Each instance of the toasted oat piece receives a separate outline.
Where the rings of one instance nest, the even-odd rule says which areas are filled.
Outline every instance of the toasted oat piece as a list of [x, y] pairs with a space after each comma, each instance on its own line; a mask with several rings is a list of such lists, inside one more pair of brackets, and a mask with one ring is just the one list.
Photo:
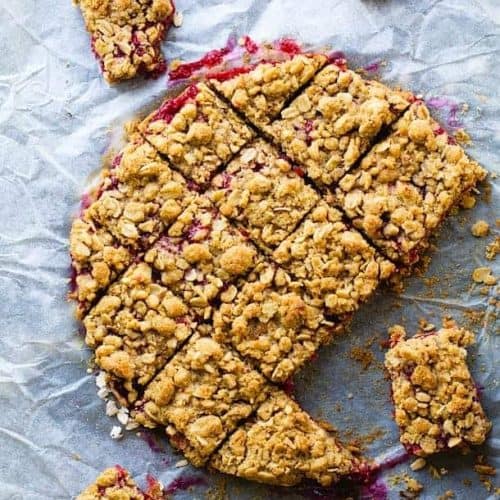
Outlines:
[[303, 280], [308, 291], [315, 299], [322, 300], [329, 313], [336, 315], [352, 312], [371, 295], [380, 282], [390, 276], [395, 270], [395, 266], [380, 255], [363, 237], [357, 230], [351, 229], [344, 223], [340, 212], [321, 201], [305, 219], [295, 232], [290, 235], [273, 253], [273, 259], [296, 277]]
[[163, 497], [163, 487], [158, 481], [152, 480], [147, 492], [142, 492], [130, 476], [129, 472], [117, 464], [116, 466], [105, 470], [97, 477], [96, 481], [77, 496], [76, 500], [161, 500]]
[[169, 158], [174, 166], [190, 179], [202, 185], [207, 182], [219, 166], [225, 163], [245, 145], [254, 135], [250, 128], [241, 121], [231, 109], [227, 106], [202, 82], [192, 85], [177, 97], [168, 99], [139, 125], [139, 129], [150, 143]]
[[258, 409], [254, 417], [236, 430], [210, 460], [209, 466], [218, 471], [254, 481], [285, 486], [293, 486], [308, 478], [314, 480], [327, 487], [341, 478], [359, 470], [361, 462], [339, 443], [336, 438], [317, 423], [288, 396], [280, 390], [274, 390], [271, 395]]
[[333, 63], [321, 70], [310, 85], [286, 108], [282, 111], [278, 120], [265, 129], [292, 159], [304, 165], [308, 176], [319, 185], [328, 186], [335, 185], [338, 181], [369, 148], [383, 127], [389, 125], [398, 118], [409, 105], [410, 93], [393, 90], [375, 81], [365, 80], [359, 75], [349, 70], [343, 70]]
[[284, 382], [315, 354], [319, 347], [329, 342], [334, 335], [340, 335], [346, 320], [326, 317], [319, 301], [312, 299], [301, 282], [294, 279], [287, 273], [275, 265], [264, 262], [248, 275], [226, 289], [220, 296], [221, 304], [214, 312], [213, 318], [214, 338], [221, 342], [231, 344], [244, 357], [257, 366], [260, 371], [273, 382]]
[[326, 64], [327, 56], [319, 54], [315, 55], [299, 54], [286, 61], [278, 62], [265, 62], [259, 64], [248, 72], [240, 74], [230, 79], [221, 81], [214, 78], [208, 82], [254, 125], [259, 128], [265, 128], [279, 113], [283, 108], [288, 100], [292, 98], [295, 93], [312, 79], [318, 70]]
[[175, 356], [149, 385], [145, 391], [143, 400], [137, 403], [137, 411], [132, 414], [136, 421], [148, 427], [159, 425], [166, 426], [166, 432], [174, 446], [182, 451], [188, 460], [195, 466], [202, 466], [225, 437], [234, 430], [241, 421], [249, 416], [252, 412], [267, 396], [269, 388], [263, 376], [246, 364], [229, 347], [217, 342], [208, 335], [210, 328], [206, 327], [191, 338], [186, 346]]
[[424, 102], [416, 102], [392, 128], [392, 133], [384, 140], [375, 145], [363, 159], [358, 167], [341, 179], [335, 192], [336, 202], [353, 222], [354, 226], [364, 232], [381, 250], [389, 258], [408, 264], [414, 263], [427, 245], [428, 238], [453, 206], [459, 203], [464, 194], [486, 176], [486, 171], [467, 156], [461, 147], [453, 143], [451, 138], [430, 115]]
[[147, 251], [144, 258], [156, 271], [160, 282], [180, 296], [194, 313], [205, 319], [209, 319], [213, 301], [221, 290], [237, 278], [245, 274], [262, 259], [253, 244], [236, 229], [232, 227], [227, 219], [221, 215], [207, 198], [200, 196], [178, 217], [176, 221], [151, 249]]
[[479, 395], [466, 363], [466, 347], [474, 342], [474, 334], [462, 328], [458, 328], [454, 322], [448, 321], [440, 331], [433, 330], [421, 331], [411, 338], [405, 339], [406, 333], [402, 327], [396, 326], [390, 330], [393, 347], [386, 353], [385, 364], [392, 381], [392, 395], [395, 406], [395, 420], [400, 428], [400, 441], [410, 453], [419, 456], [425, 456], [453, 448], [465, 448], [469, 445], [478, 445], [483, 443], [492, 425], [487, 419], [479, 401]]
[[174, 3], [170, 0], [73, 0], [81, 9], [85, 21], [86, 27], [92, 38], [92, 50], [100, 62], [105, 80], [110, 84], [132, 78], [139, 74], [159, 74], [167, 68], [161, 51], [160, 44], [172, 22], [174, 11]]
[[231, 161], [224, 171], [213, 179], [211, 191], [207, 194], [224, 215], [238, 223], [258, 245], [269, 251], [273, 249], [291, 233], [310, 209], [319, 202], [319, 195], [301, 179], [303, 172], [280, 155], [278, 151], [262, 139], [258, 139], [243, 149], [237, 157]]
[[133, 134], [128, 144], [116, 158], [112, 167], [104, 171], [100, 184], [90, 198], [90, 205], [85, 209], [80, 217], [73, 222], [70, 235], [70, 249], [75, 277], [75, 289], [71, 296], [81, 303], [78, 311], [79, 317], [84, 314], [98, 295], [102, 291], [120, 274], [128, 267], [138, 253], [151, 245], [165, 228], [169, 226], [196, 195], [179, 173], [171, 170], [166, 162], [160, 158], [157, 152], [137, 134]]
[[142, 262], [131, 266], [123, 276], [108, 289], [106, 293], [84, 319], [87, 345], [95, 350], [95, 360], [97, 365], [107, 373], [107, 385], [123, 405], [128, 406], [137, 399], [140, 388], [146, 385], [193, 332], [196, 325], [196, 319], [184, 302], [166, 287], [160, 284], [154, 275], [154, 269], [147, 264]]

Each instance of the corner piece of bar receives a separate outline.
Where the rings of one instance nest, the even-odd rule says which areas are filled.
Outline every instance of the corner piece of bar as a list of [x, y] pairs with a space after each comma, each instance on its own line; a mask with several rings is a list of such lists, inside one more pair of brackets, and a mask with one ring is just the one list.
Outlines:
[[277, 383], [283, 383], [313, 356], [320, 347], [342, 333], [349, 318], [333, 318], [325, 315], [320, 301], [312, 298], [303, 284], [274, 264], [263, 262], [246, 277], [227, 288], [220, 296], [221, 305], [213, 311], [213, 337], [221, 342], [230, 344], [246, 359], [254, 365], [270, 380]]
[[208, 182], [218, 168], [229, 161], [254, 135], [251, 129], [203, 83], [197, 83], [190, 86], [178, 96], [167, 100], [155, 111], [148, 116], [139, 126], [141, 133], [160, 153], [165, 154], [175, 167], [188, 178], [202, 185]]
[[95, 350], [95, 360], [97, 365], [106, 372], [107, 385], [121, 404], [128, 406], [136, 400], [144, 387], [166, 363], [182, 344], [194, 331], [197, 320], [183, 301], [155, 279], [153, 268], [143, 262], [132, 265], [120, 279], [112, 285], [83, 321], [86, 332], [86, 344]]
[[170, 169], [166, 161], [162, 160], [154, 148], [142, 139], [137, 133], [133, 132], [129, 136], [130, 141], [115, 159], [110, 167], [104, 170], [98, 186], [91, 195], [87, 195], [89, 203], [80, 216], [73, 222], [70, 235], [70, 249], [75, 276], [74, 289], [71, 295], [80, 302], [78, 315], [82, 316], [100, 293], [122, 273], [140, 252], [150, 246], [164, 229], [169, 226], [196, 195], [180, 174]]
[[482, 444], [485, 440], [491, 426], [480, 404], [478, 390], [472, 378], [466, 363], [467, 352], [465, 348], [474, 342], [474, 334], [458, 326], [453, 322], [448, 320], [440, 330], [428, 329], [418, 332], [413, 338], [405, 339], [406, 333], [402, 327], [396, 325], [390, 329], [392, 347], [385, 355], [385, 365], [392, 381], [392, 395], [395, 407], [395, 420], [400, 429], [400, 441], [410, 453], [419, 456], [426, 456], [442, 451]]
[[223, 172], [214, 178], [208, 195], [223, 214], [236, 222], [254, 241], [259, 246], [270, 252], [292, 232], [309, 210], [319, 202], [319, 194], [302, 180], [303, 171], [285, 158], [272, 146], [260, 138], [247, 146], [227, 165]]
[[343, 477], [357, 473], [362, 466], [362, 462], [338, 441], [335, 436], [327, 431], [302, 410], [296, 402], [280, 390], [274, 390], [271, 395], [258, 409], [253, 417], [230, 436], [212, 457], [209, 464], [212, 469], [249, 480], [284, 486], [294, 486], [307, 479], [315, 480], [323, 486], [329, 486]]
[[136, 421], [146, 426], [153, 427], [160, 425], [166, 426], [166, 432], [173, 446], [181, 450], [189, 461], [196, 466], [204, 465], [216, 448], [268, 395], [269, 388], [263, 376], [249, 366], [234, 352], [227, 346], [219, 343], [208, 335], [210, 327], [200, 328], [200, 333], [195, 334], [178, 354], [174, 357], [148, 386], [133, 415]]
[[97, 478], [94, 483], [89, 486], [75, 498], [78, 500], [160, 500], [164, 498], [163, 492], [163, 488], [160, 482], [148, 477], [149, 486], [146, 492], [141, 491], [135, 482], [130, 476], [129, 472], [119, 465], [117, 465], [103, 471]]
[[421, 252], [428, 244], [428, 238], [446, 216], [452, 207], [458, 204], [464, 194], [486, 177], [486, 171], [466, 155], [464, 151], [440, 126], [430, 115], [424, 103], [419, 101], [413, 104], [407, 112], [393, 125], [391, 134], [373, 147], [363, 159], [359, 166], [341, 179], [335, 192], [335, 204], [342, 208], [355, 226], [366, 234], [387, 257], [408, 265], [416, 262]]
[[288, 60], [275, 62], [263, 62], [243, 73], [229, 79], [221, 79], [213, 78], [208, 82], [255, 126], [261, 129], [265, 128], [280, 112], [288, 100], [292, 98], [295, 93], [312, 79], [318, 70], [326, 64], [327, 57], [320, 54], [298, 54]]
[[322, 300], [329, 314], [340, 315], [355, 311], [361, 303], [367, 300], [382, 280], [387, 279], [395, 270], [394, 264], [382, 257], [375, 248], [371, 246], [357, 230], [349, 227], [344, 221], [342, 213], [336, 209], [328, 206], [325, 201], [321, 201], [306, 217], [299, 227], [275, 250], [272, 256], [275, 261], [296, 277], [303, 280], [308, 291], [315, 299]]
[[281, 113], [280, 118], [271, 124], [266, 130], [291, 158], [304, 166], [309, 177], [321, 186], [334, 186], [338, 181], [371, 146], [382, 129], [395, 121], [409, 105], [413, 98], [411, 93], [393, 90], [376, 81], [365, 80], [355, 72], [330, 64], [320, 71], [309, 86], [286, 108]]
[[162, 54], [160, 45], [170, 27], [175, 9], [173, 1], [169, 0], [129, 0], [118, 2], [111, 0], [73, 0], [81, 9], [85, 21], [86, 27], [92, 38], [92, 50], [99, 61], [105, 80], [111, 84], [132, 78], [139, 74], [148, 74], [157, 75], [166, 70], [166, 64]]

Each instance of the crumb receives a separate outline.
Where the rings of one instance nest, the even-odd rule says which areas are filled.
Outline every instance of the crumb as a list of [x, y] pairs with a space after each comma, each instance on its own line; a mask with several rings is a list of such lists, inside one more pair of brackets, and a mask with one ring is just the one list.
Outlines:
[[123, 436], [123, 430], [121, 426], [113, 426], [110, 432], [110, 437], [113, 439], [117, 440], [122, 438]]
[[496, 236], [494, 240], [489, 243], [486, 248], [485, 255], [486, 259], [490, 260], [494, 260], [495, 259], [497, 254], [500, 253], [500, 237]]
[[455, 498], [455, 494], [453, 491], [449, 490], [447, 490], [444, 494], [439, 496], [438, 499], [439, 500], [446, 500]]
[[424, 468], [427, 464], [426, 460], [424, 458], [420, 457], [421, 458], [417, 458], [410, 466], [410, 468], [414, 471], [418, 471]]
[[454, 134], [453, 134], [456, 140], [459, 144], [463, 144], [468, 145], [472, 144], [472, 141], [470, 136], [463, 128], [459, 128], [461, 129], [456, 130]]
[[482, 283], [489, 286], [496, 284], [497, 280], [491, 273], [491, 269], [488, 267], [478, 267], [473, 270], [472, 277], [473, 281], [477, 283]]
[[180, 468], [184, 467], [188, 465], [188, 461], [186, 459], [182, 459], [175, 463], [174, 467], [179, 468]]
[[473, 236], [478, 237], [478, 238], [487, 236], [489, 233], [489, 225], [486, 221], [482, 220], [478, 220], [471, 228], [471, 232]]
[[366, 370], [374, 361], [374, 356], [372, 352], [359, 346], [351, 348], [350, 354], [350, 358], [362, 364], [363, 370]]
[[183, 23], [183, 13], [179, 11], [176, 11], [173, 17], [173, 25], [176, 27], [180, 27]]
[[461, 201], [460, 202], [460, 206], [465, 209], [472, 209], [476, 204], [476, 198], [470, 193], [468, 193], [463, 196]]

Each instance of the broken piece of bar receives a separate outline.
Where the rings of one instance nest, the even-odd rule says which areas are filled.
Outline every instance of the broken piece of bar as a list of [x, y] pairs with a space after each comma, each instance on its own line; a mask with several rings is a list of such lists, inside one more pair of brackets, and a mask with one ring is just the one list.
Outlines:
[[260, 405], [254, 416], [235, 431], [212, 457], [209, 464], [212, 469], [246, 479], [260, 482], [285, 486], [293, 486], [308, 478], [314, 480], [325, 486], [329, 486], [343, 477], [356, 473], [361, 467], [362, 463], [329, 432], [312, 419], [298, 404], [282, 391], [274, 390], [266, 401]]
[[254, 135], [251, 129], [218, 97], [202, 82], [190, 86], [176, 98], [168, 99], [138, 126], [144, 136], [160, 153], [165, 154], [176, 168], [188, 178], [200, 184], [205, 184], [220, 166], [230, 160]]
[[244, 275], [258, 263], [261, 258], [253, 244], [221, 215], [208, 198], [200, 196], [178, 217], [176, 221], [151, 249], [146, 252], [144, 259], [155, 269], [160, 283], [172, 290], [182, 298], [192, 311], [202, 318], [209, 319], [213, 300], [217, 297], [218, 293], [238, 277]]
[[336, 335], [340, 335], [344, 328], [347, 319], [326, 317], [321, 306], [321, 301], [315, 300], [309, 295], [303, 284], [275, 265], [263, 262], [248, 275], [227, 288], [220, 296], [221, 305], [215, 309], [213, 317], [213, 337], [221, 342], [230, 344], [246, 359], [256, 366], [271, 381], [280, 383], [284, 382], [315, 354], [319, 347], [327, 343]]
[[143, 262], [131, 266], [123, 276], [108, 289], [106, 293], [84, 319], [87, 345], [95, 350], [95, 363], [106, 372], [106, 383], [121, 404], [128, 406], [136, 400], [142, 387], [146, 385], [193, 332], [197, 321], [183, 301], [155, 279], [153, 269], [147, 264]]
[[[319, 54], [298, 54], [288, 60], [275, 62], [262, 62], [254, 68], [249, 67], [247, 72], [240, 73], [229, 79], [215, 77], [209, 80], [210, 84], [221, 94], [256, 127], [263, 129], [276, 117], [288, 101], [295, 93], [312, 79], [318, 70], [326, 64], [327, 56]], [[225, 77], [225, 71], [220, 75]]]
[[149, 486], [146, 492], [141, 491], [135, 482], [130, 476], [129, 472], [117, 464], [116, 466], [105, 470], [98, 476], [94, 483], [89, 486], [75, 498], [78, 500], [160, 500], [164, 498], [163, 493], [163, 488], [160, 482], [148, 477]]
[[304, 183], [302, 170], [291, 163], [274, 148], [262, 139], [258, 139], [243, 149], [227, 166], [224, 171], [212, 180], [212, 187], [208, 195], [224, 215], [238, 222], [254, 241], [259, 246], [269, 251], [273, 249], [291, 233], [310, 209], [319, 202], [319, 195], [309, 186]]
[[149, 74], [156, 75], [165, 71], [166, 65], [159, 45], [164, 38], [171, 24], [174, 12], [174, 5], [172, 0], [127, 0], [119, 2], [112, 0], [73, 0], [81, 9], [85, 21], [86, 27], [92, 38], [92, 50], [100, 62], [101, 68], [105, 79], [109, 84], [132, 78], [139, 74]]
[[426, 456], [445, 450], [483, 444], [491, 427], [479, 401], [479, 395], [466, 363], [467, 352], [465, 348], [474, 342], [474, 333], [457, 326], [454, 322], [448, 320], [440, 330], [426, 329], [417, 333], [413, 338], [405, 339], [406, 333], [400, 325], [390, 328], [392, 348], [386, 353], [385, 364], [391, 378], [392, 386], [392, 395], [395, 407], [395, 420], [400, 429], [400, 441], [410, 453], [419, 456]]
[[196, 191], [190, 188], [180, 174], [170, 169], [168, 165], [149, 144], [136, 133], [132, 133], [129, 137], [130, 141], [115, 159], [112, 166], [105, 170], [95, 191], [88, 196], [87, 205], [80, 217], [73, 222], [70, 235], [70, 249], [75, 277], [73, 296], [79, 301], [78, 315], [83, 316], [97, 296], [125, 270], [139, 252], [149, 247], [164, 229], [169, 226], [196, 195]]
[[362, 160], [359, 166], [341, 179], [335, 192], [335, 203], [343, 209], [355, 227], [364, 232], [380, 249], [387, 257], [405, 264], [411, 264], [418, 260], [420, 253], [427, 245], [428, 238], [454, 205], [458, 204], [462, 196], [486, 176], [486, 171], [467, 156], [464, 152], [430, 115], [425, 103], [418, 101], [393, 125], [391, 134], [372, 148]]
[[146, 389], [143, 400], [137, 402], [137, 408], [133, 415], [136, 421], [148, 427], [163, 425], [174, 447], [179, 448], [194, 466], [202, 466], [226, 436], [234, 430], [240, 422], [249, 416], [259, 403], [266, 399], [269, 389], [264, 377], [244, 362], [229, 347], [219, 343], [209, 336], [210, 327], [206, 326], [193, 336], [180, 352], [176, 354]]
[[308, 291], [315, 299], [322, 300], [329, 314], [339, 315], [355, 311], [374, 291], [381, 281], [388, 278], [395, 270], [394, 264], [382, 257], [375, 248], [368, 243], [358, 231], [347, 226], [340, 211], [327, 205], [326, 201], [321, 201], [306, 217], [299, 227], [275, 250], [272, 256], [275, 261], [296, 277], [303, 280]]
[[412, 98], [411, 93], [393, 90], [376, 81], [365, 80], [355, 72], [343, 69], [334, 64], [330, 64], [320, 71], [309, 86], [287, 107], [281, 111], [280, 118], [265, 129], [289, 156], [300, 164], [304, 165], [308, 176], [320, 186], [333, 186], [371, 146], [382, 129], [396, 120], [409, 105]]

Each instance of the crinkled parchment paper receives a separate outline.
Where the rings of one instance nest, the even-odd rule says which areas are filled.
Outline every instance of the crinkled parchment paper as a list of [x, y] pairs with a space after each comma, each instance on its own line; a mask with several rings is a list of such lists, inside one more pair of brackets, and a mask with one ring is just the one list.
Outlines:
[[[101, 156], [126, 121], [163, 94], [167, 80], [137, 81], [110, 89], [98, 73], [79, 11], [73, 8], [70, 1], [0, 0], [0, 499], [71, 499], [105, 467], [119, 462], [143, 483], [148, 471], [167, 484], [179, 476], [203, 477], [206, 484], [177, 495], [186, 498], [203, 498], [207, 490], [221, 484], [221, 477], [186, 467], [174, 468], [180, 457], [162, 440], [153, 446], [131, 431], [120, 441], [110, 440], [109, 431], [116, 422], [104, 415], [104, 403], [96, 397], [95, 376], [86, 372], [90, 352], [85, 348], [66, 296], [69, 264], [68, 235], [71, 219], [77, 212], [79, 199], [91, 175], [99, 169]], [[399, 84], [440, 103], [470, 104], [465, 115], [445, 105], [436, 114], [454, 126], [459, 119], [475, 141], [469, 153], [492, 172], [500, 170], [500, 103], [499, 99], [500, 7], [498, 0], [330, 0], [178, 0], [178, 7], [184, 14], [184, 26], [169, 33], [164, 49], [168, 58], [196, 59], [209, 49], [223, 46], [231, 33], [248, 34], [260, 42], [286, 35], [319, 46], [327, 44], [346, 53], [351, 67], [378, 67], [382, 81]], [[470, 356], [473, 373], [484, 390], [484, 406], [496, 423], [483, 452], [491, 464], [500, 466], [500, 422], [498, 416], [498, 325], [488, 298], [470, 280], [473, 267], [496, 264], [484, 260], [485, 245], [493, 238], [474, 239], [469, 228], [480, 217], [494, 225], [500, 198], [499, 182], [491, 179], [492, 195], [479, 197], [477, 206], [449, 219], [437, 239], [437, 249], [425, 277], [413, 277], [400, 297], [384, 289], [356, 315], [351, 335], [321, 351], [317, 360], [296, 377], [296, 397], [314, 417], [327, 419], [349, 438], [370, 435], [377, 437], [365, 450], [368, 455], [379, 460], [399, 451], [397, 428], [391, 419], [388, 384], [380, 367], [384, 356], [377, 341], [386, 338], [386, 326], [400, 322], [412, 333], [419, 317], [426, 316], [437, 325], [445, 312], [477, 332], [478, 341]], [[474, 456], [432, 458], [437, 468], [445, 467], [448, 472], [437, 481], [426, 471], [411, 474], [425, 485], [421, 498], [433, 499], [451, 489], [459, 499], [492, 499], [472, 469]], [[295, 497], [296, 493], [229, 479], [226, 485], [229, 498]], [[375, 359], [366, 370], [351, 356], [356, 346], [373, 351]], [[409, 469], [407, 463], [386, 472], [384, 478]], [[478, 312], [483, 322], [470, 325], [470, 309]], [[400, 487], [390, 487], [390, 498], [399, 498]], [[472, 485], [464, 486], [463, 479], [471, 479]]]

